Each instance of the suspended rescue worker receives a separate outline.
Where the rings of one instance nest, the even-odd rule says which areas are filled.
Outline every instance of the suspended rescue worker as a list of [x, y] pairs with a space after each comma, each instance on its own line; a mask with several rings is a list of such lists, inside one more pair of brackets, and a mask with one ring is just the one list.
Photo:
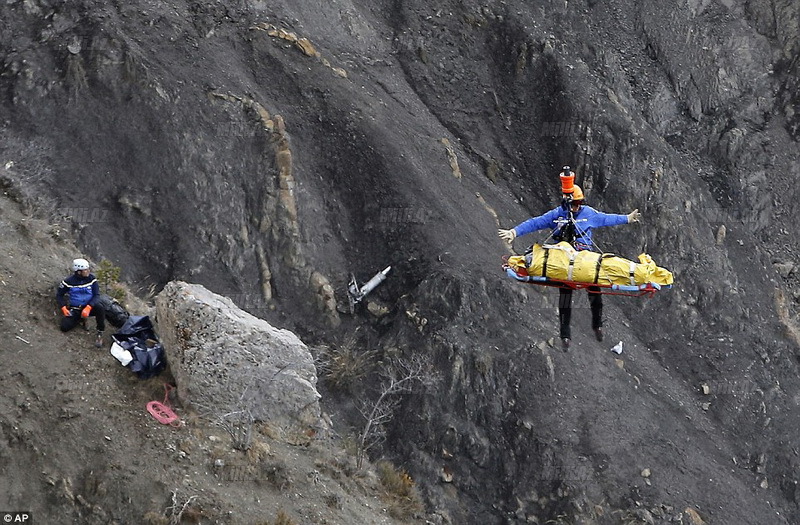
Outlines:
[[[552, 237], [558, 242], [564, 241], [569, 243], [577, 250], [591, 250], [594, 246], [592, 235], [594, 229], [609, 226], [640, 222], [641, 215], [637, 208], [627, 215], [604, 213], [584, 204], [584, 195], [582, 189], [574, 183], [575, 173], [570, 170], [569, 166], [564, 166], [560, 175], [563, 198], [560, 206], [542, 215], [528, 219], [510, 230], [498, 229], [498, 235], [509, 244], [517, 237], [544, 229], [553, 229]], [[568, 350], [571, 338], [570, 328], [572, 289], [566, 286], [559, 288], [559, 313], [560, 335], [563, 350]], [[592, 328], [598, 341], [603, 341], [602, 296], [598, 287], [587, 287], [588, 295], [592, 316]]]
[[57, 288], [56, 299], [63, 315], [59, 328], [64, 332], [71, 330], [90, 316], [94, 316], [96, 320], [97, 332], [95, 346], [101, 348], [105, 326], [105, 312], [102, 307], [96, 307], [95, 303], [100, 295], [99, 286], [96, 278], [90, 271], [90, 264], [84, 259], [75, 259], [72, 263], [73, 274], [64, 279]]

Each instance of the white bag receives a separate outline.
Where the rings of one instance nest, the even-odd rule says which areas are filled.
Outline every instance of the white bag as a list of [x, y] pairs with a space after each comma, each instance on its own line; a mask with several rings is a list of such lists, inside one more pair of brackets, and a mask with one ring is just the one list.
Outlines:
[[129, 351], [125, 349], [115, 342], [111, 345], [110, 353], [124, 366], [126, 366], [134, 359]]

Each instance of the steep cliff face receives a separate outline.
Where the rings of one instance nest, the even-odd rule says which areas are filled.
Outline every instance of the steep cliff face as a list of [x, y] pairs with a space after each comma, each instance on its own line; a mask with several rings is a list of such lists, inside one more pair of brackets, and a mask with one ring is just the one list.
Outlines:
[[[143, 289], [175, 278], [196, 282], [309, 339], [328, 343], [362, 326], [373, 346], [430, 354], [444, 378], [437, 387], [405, 404], [386, 452], [404, 460], [436, 506], [448, 509], [454, 522], [586, 517], [614, 511], [666, 520], [691, 507], [712, 523], [790, 523], [800, 519], [796, 501], [797, 349], [794, 258], [795, 181], [800, 170], [797, 105], [800, 7], [788, 0], [733, 2], [586, 1], [395, 2], [161, 3], [25, 2], [3, 5], [0, 152], [11, 182], [47, 213], [70, 216], [88, 252], [121, 263], [130, 281]], [[677, 287], [648, 301], [612, 297], [606, 302], [607, 342], [588, 340], [588, 311], [576, 309], [576, 351], [562, 355], [546, 342], [556, 335], [554, 293], [509, 282], [498, 269], [503, 247], [494, 232], [556, 205], [557, 171], [564, 163], [574, 167], [593, 207], [612, 212], [643, 211], [643, 224], [604, 230], [597, 237], [602, 248], [632, 257], [644, 250], [675, 273]], [[392, 310], [376, 323], [366, 312], [342, 316], [343, 290], [350, 271], [362, 280], [391, 263], [394, 272], [374, 296]], [[617, 361], [607, 349], [621, 339], [626, 351]]]

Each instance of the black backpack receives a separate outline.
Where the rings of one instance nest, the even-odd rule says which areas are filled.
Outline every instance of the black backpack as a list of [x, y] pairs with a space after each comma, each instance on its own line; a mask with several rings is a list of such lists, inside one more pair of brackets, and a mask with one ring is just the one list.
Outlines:
[[106, 320], [112, 325], [117, 328], [123, 327], [130, 315], [120, 303], [109, 295], [101, 294], [97, 299], [95, 303], [96, 307], [102, 308], [105, 312]]
[[132, 361], [125, 365], [141, 379], [146, 379], [159, 374], [166, 366], [166, 358], [164, 348], [158, 340], [151, 322], [148, 316], [129, 316], [123, 327], [111, 337], [119, 346], [131, 353]]

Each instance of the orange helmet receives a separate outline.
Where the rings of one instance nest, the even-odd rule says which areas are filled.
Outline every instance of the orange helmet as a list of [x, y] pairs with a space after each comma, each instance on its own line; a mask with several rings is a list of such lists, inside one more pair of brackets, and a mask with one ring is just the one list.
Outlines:
[[574, 190], [573, 191], [572, 196], [572, 200], [575, 201], [583, 201], [584, 199], [584, 195], [582, 189], [577, 185], [573, 185]]

